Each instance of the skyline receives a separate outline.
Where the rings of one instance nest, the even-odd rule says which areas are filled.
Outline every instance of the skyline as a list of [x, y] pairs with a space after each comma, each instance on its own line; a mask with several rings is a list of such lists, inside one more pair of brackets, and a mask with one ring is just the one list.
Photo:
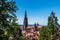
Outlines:
[[16, 13], [18, 21], [19, 24], [23, 24], [24, 17], [25, 11], [26, 10], [27, 11], [28, 23], [31, 24], [35, 24], [33, 23], [37, 22], [41, 25], [47, 25], [48, 18], [52, 11], [54, 12], [58, 19], [58, 23], [60, 24], [60, 15], [59, 17], [60, 10], [59, 12], [60, 8], [60, 4], [59, 0], [15, 0], [16, 4], [19, 9], [19, 11], [18, 9]]

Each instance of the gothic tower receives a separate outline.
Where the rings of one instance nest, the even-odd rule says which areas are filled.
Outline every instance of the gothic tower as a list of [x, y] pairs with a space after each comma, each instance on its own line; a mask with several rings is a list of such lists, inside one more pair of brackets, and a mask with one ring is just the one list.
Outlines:
[[28, 20], [27, 15], [25, 10], [24, 20], [23, 25], [24, 23], [24, 28], [25, 30], [28, 25]]
[[37, 24], [36, 23], [34, 24], [35, 30], [36, 32], [37, 29]]

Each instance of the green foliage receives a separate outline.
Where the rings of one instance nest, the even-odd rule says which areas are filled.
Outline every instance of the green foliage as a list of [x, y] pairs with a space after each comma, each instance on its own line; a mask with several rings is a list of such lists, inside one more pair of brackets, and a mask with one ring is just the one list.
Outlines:
[[51, 14], [48, 18], [48, 23], [47, 27], [42, 27], [44, 28], [40, 29], [39, 34], [39, 40], [57, 40], [57, 34], [56, 36], [57, 32], [58, 22], [57, 16], [56, 18], [55, 13], [51, 12]]
[[[17, 20], [16, 18], [17, 18], [15, 14], [15, 13], [17, 9], [17, 7], [16, 8], [15, 1], [12, 0], [9, 0], [9, 1], [8, 0], [0, 0], [0, 28], [1, 29], [0, 32], [2, 33], [0, 34], [0, 40], [8, 40], [10, 36], [12, 36], [13, 35], [13, 39], [16, 39], [17, 40], [16, 37], [18, 38], [21, 37], [22, 34], [21, 34], [21, 30], [19, 30], [20, 29], [20, 26], [16, 23]], [[17, 36], [17, 35], [20, 35], [20, 36]], [[18, 33], [17, 31], [19, 31]], [[20, 31], [20, 34], [19, 34]], [[2, 31], [2, 32], [1, 32]], [[16, 33], [17, 33], [17, 34]], [[20, 34], [21, 34], [21, 35]]]
[[41, 30], [40, 28], [39, 35], [39, 40], [49, 40], [49, 33], [47, 27], [45, 26], [44, 28], [43, 26]]
[[57, 33], [58, 21], [57, 16], [56, 18], [55, 13], [51, 12], [51, 14], [48, 18], [48, 28], [51, 32], [50, 36], [51, 35], [52, 35], [51, 39], [55, 39], [56, 40], [57, 38], [56, 33]]

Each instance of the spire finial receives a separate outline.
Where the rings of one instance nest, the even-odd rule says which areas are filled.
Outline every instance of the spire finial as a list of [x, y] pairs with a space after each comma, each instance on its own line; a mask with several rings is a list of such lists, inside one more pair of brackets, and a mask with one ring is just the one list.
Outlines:
[[25, 9], [25, 18], [26, 16], [27, 18], [27, 14], [26, 13], [27, 13]]

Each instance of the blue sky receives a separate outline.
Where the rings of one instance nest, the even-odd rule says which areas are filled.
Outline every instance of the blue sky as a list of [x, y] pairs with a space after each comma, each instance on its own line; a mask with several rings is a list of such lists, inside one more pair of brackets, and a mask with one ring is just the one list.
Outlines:
[[52, 10], [53, 12], [57, 14], [55, 14], [58, 18], [58, 22], [60, 25], [60, 0], [15, 0], [16, 4], [19, 9], [19, 11], [18, 9], [16, 13], [18, 21], [19, 24], [23, 24], [24, 16], [25, 9], [27, 11], [28, 21], [29, 24], [35, 24], [33, 23], [37, 22], [41, 25], [47, 25], [48, 17], [50, 14]]

